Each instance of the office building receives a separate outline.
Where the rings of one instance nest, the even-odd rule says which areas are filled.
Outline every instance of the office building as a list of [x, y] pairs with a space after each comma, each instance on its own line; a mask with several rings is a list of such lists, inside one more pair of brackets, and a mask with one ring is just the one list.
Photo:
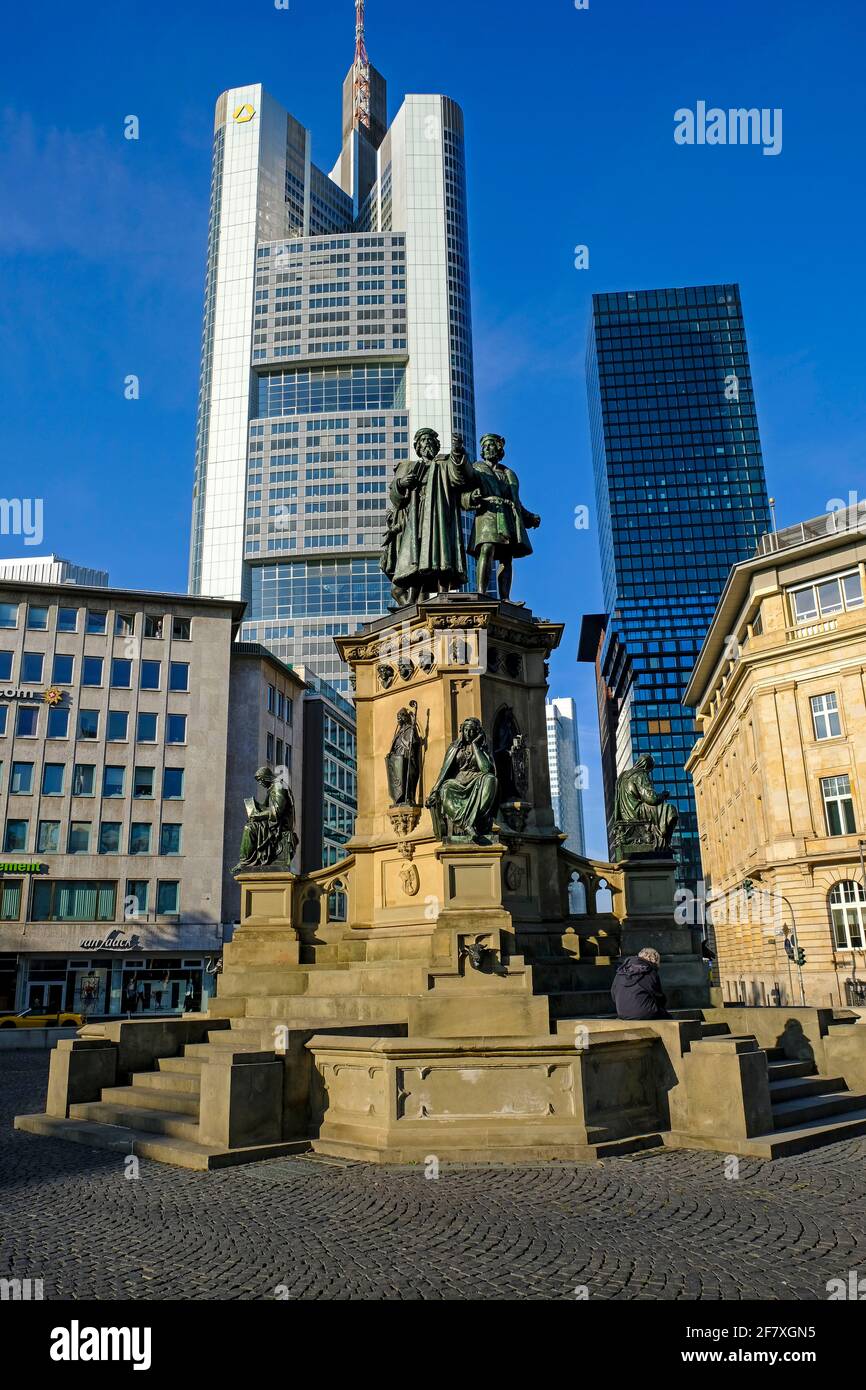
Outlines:
[[52, 554], [48, 556], [0, 559], [0, 580], [11, 580], [24, 583], [69, 584], [79, 584], [92, 587], [108, 585], [109, 577], [106, 571], [78, 565]]
[[585, 840], [582, 795], [583, 786], [575, 705], [574, 699], [559, 698], [546, 702], [547, 741], [552, 803], [556, 825], [566, 836], [565, 847], [578, 855], [585, 855]]
[[298, 673], [306, 683], [303, 711], [304, 770], [303, 775], [303, 836], [301, 848], [302, 871], [307, 874], [338, 863], [347, 857], [347, 845], [353, 834], [357, 810], [357, 751], [355, 707], [308, 669], [300, 668]]

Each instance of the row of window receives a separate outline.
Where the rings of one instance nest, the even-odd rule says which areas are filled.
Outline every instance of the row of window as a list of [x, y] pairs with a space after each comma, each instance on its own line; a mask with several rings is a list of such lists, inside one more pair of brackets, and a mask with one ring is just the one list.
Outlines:
[[[33, 879], [28, 920], [35, 921], [93, 923], [115, 921], [117, 910], [117, 883]], [[146, 880], [127, 880], [123, 918], [131, 923], [151, 910], [151, 883]], [[5, 879], [0, 884], [0, 921], [20, 921], [23, 880]], [[180, 882], [160, 880], [156, 883], [155, 909], [158, 916], [174, 916], [180, 913]]]
[[[19, 738], [38, 738], [40, 706], [19, 705], [14, 734]], [[106, 741], [111, 742], [127, 742], [129, 738], [129, 711], [109, 710], [106, 715]], [[48, 709], [46, 738], [51, 739], [65, 739], [69, 737], [70, 709], [59, 706]], [[100, 710], [79, 709], [77, 721], [77, 737], [82, 740], [95, 741], [100, 737]], [[136, 723], [136, 742], [149, 745], [158, 741], [159, 714], [139, 711]], [[165, 742], [171, 745], [185, 745], [187, 741], [187, 716], [183, 714], [166, 714], [165, 719]], [[7, 734], [9, 706], [0, 705], [0, 737]]]
[[[41, 792], [43, 797], [63, 796], [66, 790], [67, 768], [64, 763], [47, 763], [42, 767]], [[34, 786], [34, 763], [16, 761], [11, 764], [9, 795], [32, 795]], [[104, 798], [117, 799], [125, 796], [128, 768], [117, 765], [106, 765], [103, 770], [102, 793]], [[95, 775], [96, 769], [94, 764], [74, 764], [71, 781], [71, 795], [81, 797], [94, 795]], [[135, 767], [132, 776], [132, 795], [134, 799], [152, 799], [155, 794], [156, 769], [152, 767]], [[184, 800], [185, 773], [183, 768], [165, 767], [162, 776], [162, 796], [164, 800]], [[3, 765], [0, 761], [0, 789], [2, 785]]]
[[[46, 657], [44, 652], [24, 651], [20, 658], [19, 681], [22, 685], [43, 684]], [[104, 683], [105, 658], [101, 656], [83, 656], [81, 668], [81, 685], [87, 687], [101, 687]], [[56, 685], [73, 685], [76, 658], [71, 654], [55, 653], [52, 663], [51, 684]], [[162, 662], [155, 660], [141, 660], [139, 675], [139, 688], [143, 690], [160, 691], [162, 678]], [[110, 684], [111, 688], [132, 689], [132, 661], [125, 658], [113, 658], [110, 664]], [[173, 692], [184, 693], [189, 692], [189, 663], [169, 662], [168, 689]], [[13, 651], [0, 649], [0, 681], [12, 681]]]
[[[109, 611], [98, 609], [81, 609], [61, 606], [57, 608], [56, 632], [75, 633], [79, 630], [80, 613], [84, 612], [84, 632], [93, 635], [107, 635]], [[49, 626], [50, 606], [30, 604], [27, 606], [26, 625], [28, 630], [47, 631]], [[148, 639], [162, 639], [167, 633], [166, 620], [162, 615], [142, 614], [142, 636]], [[0, 604], [0, 628], [15, 629], [19, 625], [20, 604], [4, 602]], [[115, 612], [114, 635], [129, 636], [135, 633], [136, 617], [134, 613]], [[191, 641], [191, 618], [174, 616], [171, 621], [173, 640]]]
[[[66, 829], [65, 850], [61, 846], [61, 821], [39, 820], [36, 827], [36, 843], [33, 852], [40, 854], [121, 854], [122, 822], [100, 821], [95, 837], [93, 822], [71, 820]], [[30, 821], [23, 819], [7, 819], [5, 828], [3, 845], [4, 853], [29, 853]], [[129, 855], [149, 855], [154, 853], [154, 828], [151, 823], [137, 822], [129, 826], [128, 851]], [[182, 825], [178, 823], [162, 823], [159, 829], [159, 856], [176, 856], [182, 853]]]

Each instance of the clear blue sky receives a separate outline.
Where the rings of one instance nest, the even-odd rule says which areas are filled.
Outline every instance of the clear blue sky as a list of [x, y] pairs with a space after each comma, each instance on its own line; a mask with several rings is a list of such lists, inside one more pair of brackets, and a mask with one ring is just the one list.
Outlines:
[[[579, 697], [583, 751], [592, 771], [588, 808], [590, 851], [604, 852], [592, 675], [574, 662], [580, 616], [601, 604], [596, 534], [573, 529], [574, 507], [593, 502], [583, 371], [588, 306], [593, 291], [737, 280], [741, 283], [770, 491], [777, 497], [780, 524], [820, 513], [828, 498], [864, 488], [864, 48], [866, 9], [858, 0], [657, 0], [593, 0], [580, 12], [571, 0], [367, 1], [370, 57], [389, 80], [392, 115], [404, 91], [444, 91], [461, 103], [466, 114], [479, 427], [506, 433], [527, 503], [545, 516], [536, 557], [520, 565], [518, 591], [538, 614], [568, 622], [564, 646], [553, 665], [553, 692]], [[314, 132], [315, 160], [330, 168], [340, 140], [340, 86], [353, 54], [353, 0], [291, 0], [286, 11], [265, 0], [66, 4], [50, 3], [10, 10], [5, 21], [0, 146], [2, 494], [45, 498], [45, 549], [109, 570], [115, 584], [185, 589], [213, 104], [221, 89], [259, 80]], [[673, 141], [674, 111], [700, 101], [723, 107], [754, 106], [783, 109], [783, 153], [766, 158], [757, 147], [680, 147]], [[131, 372], [141, 377], [141, 400], [124, 401], [123, 380]], [[124, 116], [139, 116], [141, 140], [123, 139]], [[574, 269], [574, 246], [590, 246], [590, 270]], [[21, 540], [0, 536], [0, 555], [21, 553]]]

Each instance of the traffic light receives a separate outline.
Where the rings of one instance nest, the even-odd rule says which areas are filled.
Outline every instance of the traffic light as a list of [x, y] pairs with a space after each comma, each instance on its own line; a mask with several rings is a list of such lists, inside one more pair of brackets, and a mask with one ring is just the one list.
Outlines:
[[806, 963], [806, 954], [804, 948], [798, 948], [796, 954], [796, 963], [801, 969]]

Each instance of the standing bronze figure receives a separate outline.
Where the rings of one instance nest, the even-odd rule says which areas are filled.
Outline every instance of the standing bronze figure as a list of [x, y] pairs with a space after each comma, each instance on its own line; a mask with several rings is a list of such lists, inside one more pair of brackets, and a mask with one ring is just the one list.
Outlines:
[[498, 587], [500, 599], [510, 601], [513, 579], [513, 560], [532, 554], [532, 547], [527, 532], [540, 526], [541, 518], [525, 509], [520, 501], [518, 476], [503, 464], [506, 441], [502, 436], [487, 433], [481, 441], [482, 460], [472, 467], [472, 490], [462, 498], [464, 507], [476, 513], [468, 552], [477, 560], [477, 591], [486, 594], [491, 578], [494, 562], [498, 562]]
[[402, 709], [398, 712], [396, 733], [389, 754], [385, 759], [391, 803], [393, 807], [414, 806], [421, 772], [421, 753], [422, 741], [417, 722], [417, 702], [412, 701], [408, 709]]
[[427, 801], [427, 807], [431, 810], [435, 834], [440, 841], [482, 842], [492, 829], [499, 793], [496, 769], [481, 722], [474, 717], [463, 722], [458, 740], [451, 745], [446, 755], [440, 775]]
[[398, 467], [390, 489], [391, 510], [388, 514], [381, 558], [381, 568], [391, 581], [394, 600], [400, 606], [416, 602], [422, 594], [445, 593], [462, 588], [468, 580], [460, 501], [461, 493], [473, 483], [473, 469], [460, 436], [453, 436], [451, 455], [441, 456], [439, 437], [433, 429], [425, 428], [418, 431], [414, 440], [416, 459], [405, 462]]

